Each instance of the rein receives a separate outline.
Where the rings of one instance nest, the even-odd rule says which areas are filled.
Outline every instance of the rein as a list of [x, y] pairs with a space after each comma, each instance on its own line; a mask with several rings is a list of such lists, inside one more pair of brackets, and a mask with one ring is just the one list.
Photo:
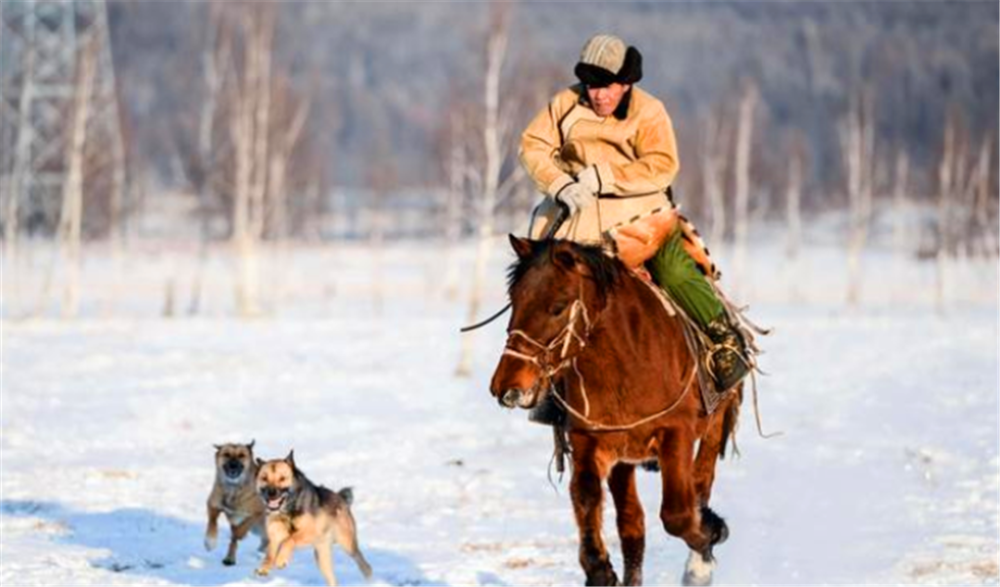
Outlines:
[[[672, 404], [660, 411], [625, 425], [608, 425], [590, 419], [590, 406], [584, 378], [577, 365], [577, 357], [567, 358], [571, 343], [576, 340], [582, 350], [586, 346], [592, 327], [592, 322], [583, 301], [582, 296], [573, 302], [566, 326], [547, 344], [540, 342], [521, 330], [511, 331], [502, 354], [530, 363], [539, 368], [545, 378], [551, 381], [552, 377], [571, 365], [580, 383], [580, 391], [584, 404], [583, 414], [574, 408], [554, 390], [550, 391], [561, 406], [570, 414], [587, 425], [591, 432], [617, 432], [630, 430], [655, 420], [671, 412], [679, 406], [691, 389], [698, 371], [697, 364], [694, 365], [682, 392]], [[539, 350], [534, 354], [524, 353], [511, 347], [514, 337], [522, 339]], [[554, 366], [550, 358], [551, 353], [561, 347], [558, 362]], [[585, 329], [582, 336], [577, 330], [577, 322], [582, 317]]]
[[[554, 238], [556, 233], [569, 216], [569, 211], [565, 204], [556, 201], [558, 206], [556, 214], [541, 240], [546, 240]], [[501, 316], [511, 308], [512, 303], [509, 303], [500, 310], [490, 317], [477, 323], [460, 328], [460, 333], [466, 333], [480, 328], [492, 322]]]

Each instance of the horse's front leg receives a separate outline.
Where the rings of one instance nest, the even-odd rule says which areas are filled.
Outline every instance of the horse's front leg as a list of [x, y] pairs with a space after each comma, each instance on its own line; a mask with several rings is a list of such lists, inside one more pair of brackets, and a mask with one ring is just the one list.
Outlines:
[[660, 446], [660, 460], [663, 494], [660, 516], [666, 532], [684, 540], [697, 557], [701, 558], [707, 568], [698, 574], [708, 573], [709, 581], [713, 559], [712, 547], [725, 538], [725, 523], [710, 510], [702, 508], [695, 489], [692, 471], [694, 433], [682, 428], [676, 428], [663, 431]]
[[615, 504], [618, 533], [621, 541], [624, 565], [624, 585], [642, 585], [642, 568], [645, 544], [644, 512], [636, 489], [635, 476], [635, 466], [627, 463], [619, 463], [612, 468], [608, 483]]
[[571, 433], [570, 438], [574, 464], [570, 490], [580, 537], [580, 545], [579, 556], [581, 565], [586, 575], [586, 585], [618, 585], [618, 579], [612, 567], [602, 536], [602, 518], [603, 496], [602, 483], [610, 467], [607, 458], [597, 450], [595, 441], [581, 434]]

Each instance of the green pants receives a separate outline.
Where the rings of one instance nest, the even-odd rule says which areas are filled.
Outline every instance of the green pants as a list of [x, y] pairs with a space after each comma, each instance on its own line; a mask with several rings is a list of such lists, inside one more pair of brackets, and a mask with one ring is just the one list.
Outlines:
[[682, 232], [679, 227], [646, 265], [656, 283], [668, 293], [671, 299], [677, 302], [685, 312], [703, 328], [724, 313], [724, 309], [707, 277], [700, 271], [695, 262], [683, 248]]

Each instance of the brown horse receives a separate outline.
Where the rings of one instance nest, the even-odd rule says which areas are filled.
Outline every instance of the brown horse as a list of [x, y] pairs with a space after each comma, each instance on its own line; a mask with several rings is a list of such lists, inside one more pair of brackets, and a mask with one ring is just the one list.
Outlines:
[[670, 316], [656, 293], [620, 262], [597, 249], [563, 241], [535, 241], [510, 237], [518, 258], [509, 271], [509, 291], [513, 310], [508, 330], [508, 342], [491, 382], [490, 392], [505, 407], [533, 408], [554, 386], [563, 391], [555, 396], [568, 412], [568, 434], [572, 457], [571, 497], [580, 538], [579, 558], [589, 586], [618, 584], [602, 535], [603, 483], [606, 479], [614, 503], [623, 554], [625, 585], [641, 585], [645, 540], [644, 513], [636, 491], [635, 465], [656, 459], [663, 479], [660, 518], [667, 533], [683, 539], [692, 551], [684, 577], [686, 582], [710, 582], [714, 547], [729, 536], [725, 522], [708, 507], [717, 459], [722, 456], [738, 415], [741, 391], [732, 393], [708, 416], [701, 402], [694, 360], [686, 344], [681, 319]]

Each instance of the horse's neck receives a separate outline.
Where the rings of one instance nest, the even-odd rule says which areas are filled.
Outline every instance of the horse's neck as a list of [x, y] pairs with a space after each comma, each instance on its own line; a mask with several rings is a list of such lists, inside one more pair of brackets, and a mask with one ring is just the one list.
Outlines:
[[620, 377], [638, 368], [656, 371], [664, 370], [668, 367], [662, 359], [677, 346], [677, 336], [683, 337], [675, 318], [668, 314], [661, 301], [649, 287], [637, 277], [629, 275], [609, 294], [607, 303], [591, 336], [590, 351], [596, 355], [616, 358], [613, 364]]

